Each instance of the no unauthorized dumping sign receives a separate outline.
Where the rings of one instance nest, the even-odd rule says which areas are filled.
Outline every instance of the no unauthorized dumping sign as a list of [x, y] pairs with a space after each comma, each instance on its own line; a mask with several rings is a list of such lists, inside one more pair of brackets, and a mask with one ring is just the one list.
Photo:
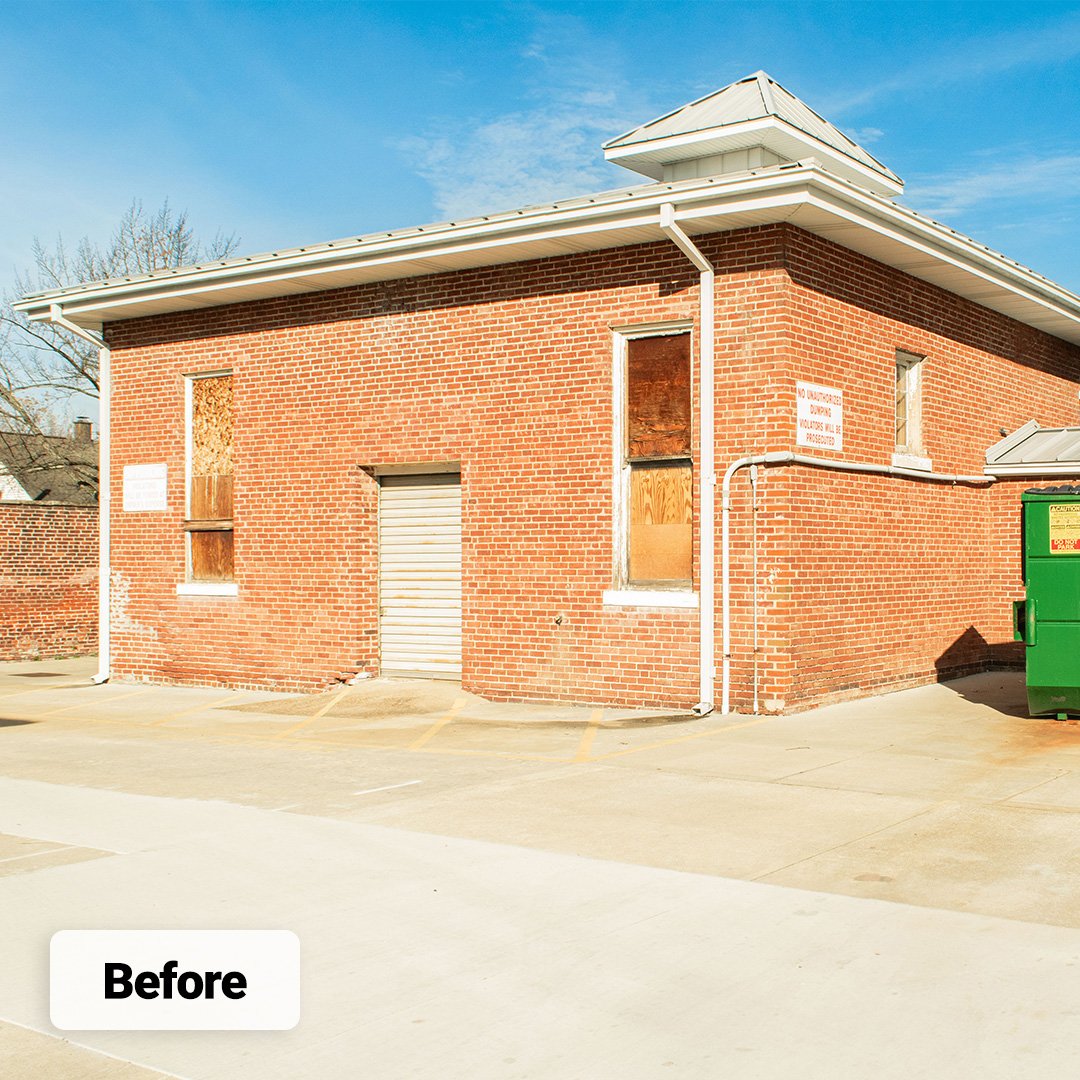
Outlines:
[[839, 451], [843, 450], [843, 392], [837, 389], [799, 381], [796, 390], [796, 401], [797, 445]]

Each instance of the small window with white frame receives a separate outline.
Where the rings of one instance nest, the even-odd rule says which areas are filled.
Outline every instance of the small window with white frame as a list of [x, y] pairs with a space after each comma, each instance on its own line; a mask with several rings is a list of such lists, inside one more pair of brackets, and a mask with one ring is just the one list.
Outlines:
[[233, 533], [233, 378], [231, 372], [219, 371], [185, 377], [186, 398], [187, 498], [184, 528], [187, 538], [187, 582], [226, 586], [234, 580]]
[[922, 456], [923, 450], [922, 413], [922, 374], [924, 357], [897, 349], [895, 356], [895, 447], [898, 454]]
[[667, 325], [616, 332], [615, 367], [615, 590], [605, 596], [607, 602], [632, 602], [612, 599], [621, 590], [635, 594], [688, 592], [692, 587], [693, 527], [692, 376], [690, 324]]

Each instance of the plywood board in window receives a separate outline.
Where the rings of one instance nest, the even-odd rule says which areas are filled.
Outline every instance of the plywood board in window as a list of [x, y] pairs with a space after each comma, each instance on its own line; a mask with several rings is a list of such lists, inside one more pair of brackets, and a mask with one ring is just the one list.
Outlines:
[[632, 459], [652, 457], [689, 456], [691, 452], [691, 422], [692, 406], [691, 385], [690, 334], [683, 334], [630, 339], [627, 345], [627, 404], [628, 456]]
[[629, 579], [631, 584], [690, 583], [692, 571], [692, 527], [688, 525], [654, 525], [638, 524], [631, 526], [631, 531]]
[[233, 515], [233, 475], [222, 475], [193, 475], [191, 479], [191, 493], [190, 518], [194, 520], [205, 519], [231, 519]]
[[192, 379], [192, 454], [191, 471], [193, 476], [231, 475], [233, 471], [232, 449], [233, 437], [233, 381], [231, 375]]
[[690, 465], [665, 465], [661, 466], [639, 466], [631, 469], [631, 523], [660, 524], [688, 524], [692, 522], [692, 471]]
[[632, 583], [689, 582], [692, 575], [692, 523], [693, 517], [692, 470], [689, 465], [667, 465], [650, 467], [640, 466], [631, 470], [629, 578]]
[[233, 577], [233, 533], [230, 531], [190, 532], [192, 580], [197, 582], [218, 581], [231, 581]]

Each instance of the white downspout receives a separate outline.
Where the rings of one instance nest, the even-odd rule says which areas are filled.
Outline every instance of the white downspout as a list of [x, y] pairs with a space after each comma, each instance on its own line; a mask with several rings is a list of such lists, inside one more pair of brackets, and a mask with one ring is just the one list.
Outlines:
[[102, 336], [77, 325], [64, 317], [61, 307], [55, 304], [50, 306], [50, 322], [99, 347], [99, 499], [99, 573], [98, 606], [99, 665], [93, 681], [98, 684], [106, 682], [110, 678], [111, 662], [110, 639], [110, 520], [111, 516], [110, 467], [110, 409], [111, 353]]
[[960, 475], [925, 472], [898, 467], [818, 458], [789, 451], [781, 451], [745, 457], [734, 462], [726, 469], [722, 483], [722, 654], [723, 658], [721, 714], [726, 716], [730, 711], [730, 635], [730, 485], [734, 474], [742, 468], [759, 465], [770, 466], [802, 465], [839, 471], [870, 473], [943, 483], [992, 484], [995, 478], [976, 475]]
[[714, 334], [715, 274], [712, 264], [675, 222], [675, 207], [666, 202], [660, 208], [660, 228], [700, 272], [699, 300], [700, 304], [700, 460], [701, 494], [700, 529], [699, 642], [699, 702], [692, 711], [703, 717], [713, 711], [715, 668], [715, 452], [714, 412], [715, 394]]

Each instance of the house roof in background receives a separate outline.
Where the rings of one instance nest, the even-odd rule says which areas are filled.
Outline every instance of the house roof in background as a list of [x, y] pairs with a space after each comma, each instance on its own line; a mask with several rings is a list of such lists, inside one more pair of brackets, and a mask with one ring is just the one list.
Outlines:
[[90, 505], [97, 504], [98, 443], [66, 437], [0, 431], [0, 475], [12, 478], [27, 495], [22, 501]]

